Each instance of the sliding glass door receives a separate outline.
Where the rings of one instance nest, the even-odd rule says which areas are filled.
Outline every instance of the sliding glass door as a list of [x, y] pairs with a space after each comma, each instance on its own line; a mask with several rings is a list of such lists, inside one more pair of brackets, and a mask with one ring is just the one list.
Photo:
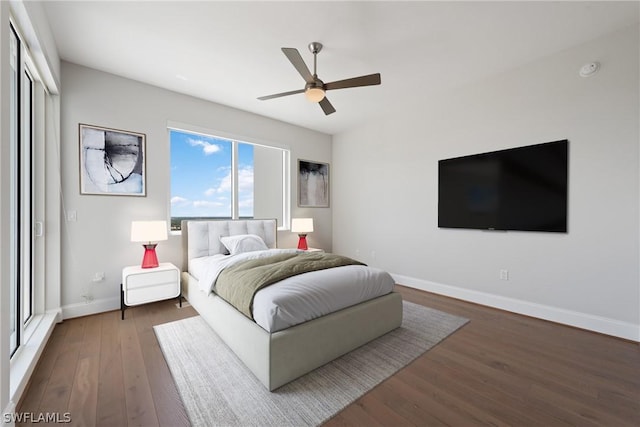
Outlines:
[[20, 174], [19, 165], [20, 161], [19, 152], [19, 127], [20, 120], [19, 107], [20, 92], [19, 87], [20, 63], [19, 40], [12, 26], [10, 32], [10, 67], [11, 71], [10, 80], [10, 207], [11, 211], [9, 243], [10, 247], [10, 278], [11, 282], [10, 293], [10, 351], [12, 356], [17, 348], [19, 340], [19, 283], [20, 279], [18, 266], [20, 262], [19, 255], [20, 205], [19, 200]]
[[34, 304], [33, 298], [34, 268], [33, 252], [34, 248], [33, 181], [33, 126], [34, 116], [33, 111], [34, 81], [26, 61], [27, 55], [17, 31], [11, 25], [10, 32], [10, 167], [10, 233], [9, 237], [10, 253], [10, 317], [10, 352], [12, 356], [20, 345], [24, 327], [32, 317]]
[[21, 255], [20, 271], [21, 305], [22, 311], [21, 319], [23, 324], [28, 323], [33, 314], [34, 256], [34, 188], [33, 181], [34, 173], [33, 162], [34, 158], [33, 117], [33, 106], [34, 86], [33, 79], [26, 66], [22, 74], [21, 86], [22, 90], [21, 141], [21, 176], [20, 207], [21, 217], [20, 246], [19, 250]]

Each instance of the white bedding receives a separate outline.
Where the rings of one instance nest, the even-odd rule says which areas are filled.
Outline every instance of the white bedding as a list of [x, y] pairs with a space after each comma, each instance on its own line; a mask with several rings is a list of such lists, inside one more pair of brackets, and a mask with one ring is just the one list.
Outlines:
[[[395, 283], [391, 276], [383, 270], [360, 265], [352, 265], [301, 274], [284, 280], [262, 289], [256, 293], [253, 305], [253, 316], [256, 323], [269, 332], [275, 332], [388, 293], [392, 291]], [[236, 255], [216, 255], [192, 259], [189, 263], [189, 273], [198, 280], [201, 291], [208, 293], [214, 290], [215, 281], [223, 269], [241, 261], [266, 257], [274, 254], [296, 252], [296, 249], [271, 249], [267, 251], [248, 252]]]

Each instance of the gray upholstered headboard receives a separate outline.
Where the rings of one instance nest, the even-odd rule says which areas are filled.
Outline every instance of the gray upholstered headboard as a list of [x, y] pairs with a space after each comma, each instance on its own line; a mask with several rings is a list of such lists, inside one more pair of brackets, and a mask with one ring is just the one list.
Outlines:
[[199, 257], [208, 256], [226, 252], [226, 249], [220, 241], [220, 236], [228, 236], [242, 234], [253, 234], [261, 237], [269, 248], [276, 248], [277, 242], [277, 221], [273, 219], [254, 220], [198, 220], [190, 221], [186, 220], [182, 221], [181, 225], [183, 240], [184, 263], [183, 269], [188, 266], [188, 260]]

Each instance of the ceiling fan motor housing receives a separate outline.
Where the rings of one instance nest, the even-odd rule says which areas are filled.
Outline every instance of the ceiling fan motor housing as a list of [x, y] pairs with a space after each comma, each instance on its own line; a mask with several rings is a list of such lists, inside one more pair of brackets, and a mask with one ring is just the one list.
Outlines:
[[318, 78], [315, 78], [313, 82], [307, 83], [305, 85], [305, 90], [308, 90], [312, 88], [318, 88], [324, 90], [324, 85], [323, 81]]

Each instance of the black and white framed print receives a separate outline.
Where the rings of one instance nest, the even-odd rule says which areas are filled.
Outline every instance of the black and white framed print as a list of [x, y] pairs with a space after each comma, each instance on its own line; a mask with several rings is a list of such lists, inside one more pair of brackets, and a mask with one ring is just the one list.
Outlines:
[[330, 164], [298, 159], [298, 207], [329, 207], [329, 165]]
[[80, 194], [146, 196], [145, 171], [145, 151], [146, 135], [141, 133], [120, 130], [84, 124], [79, 124], [80, 160]]

